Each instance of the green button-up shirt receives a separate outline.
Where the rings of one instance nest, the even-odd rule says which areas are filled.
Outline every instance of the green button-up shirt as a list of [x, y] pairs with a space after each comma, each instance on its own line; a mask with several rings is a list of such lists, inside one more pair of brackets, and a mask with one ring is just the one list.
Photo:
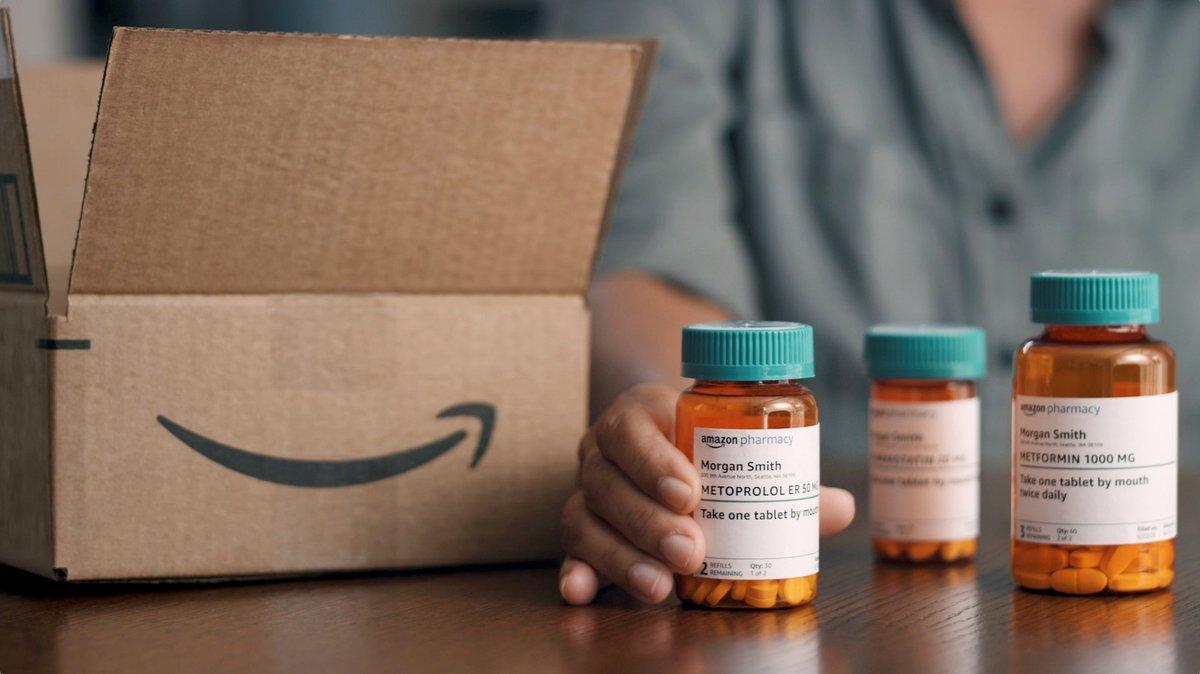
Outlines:
[[1117, 267], [1156, 270], [1163, 279], [1163, 322], [1152, 331], [1178, 347], [1184, 419], [1195, 419], [1200, 360], [1188, 353], [1200, 330], [1200, 8], [1195, 0], [1116, 0], [1096, 24], [1099, 52], [1072, 99], [1040, 137], [1022, 148], [1007, 133], [979, 57], [950, 0], [578, 0], [568, 5], [559, 23], [568, 34], [660, 36], [659, 60], [601, 258], [600, 273], [621, 269], [647, 270], [724, 306], [737, 316], [803, 321], [814, 325], [817, 348], [817, 392], [832, 447], [865, 445], [865, 377], [861, 349], [864, 329], [885, 320], [963, 322], [985, 326], [990, 342], [989, 378], [982, 387], [989, 438], [1006, 434], [1013, 349], [1039, 329], [1028, 320], [1029, 273], [1048, 268]]

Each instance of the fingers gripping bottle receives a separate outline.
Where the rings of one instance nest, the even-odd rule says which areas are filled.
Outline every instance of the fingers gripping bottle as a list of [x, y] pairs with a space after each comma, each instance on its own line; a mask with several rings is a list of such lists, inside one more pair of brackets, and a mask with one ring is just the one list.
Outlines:
[[1065, 271], [1034, 274], [1031, 285], [1032, 319], [1046, 325], [1043, 334], [1020, 345], [1015, 358], [1012, 443], [1012, 570], [1015, 581], [1024, 588], [1070, 594], [1123, 593], [1144, 592], [1168, 586], [1173, 582], [1176, 528], [1178, 405], [1175, 384], [1175, 355], [1170, 347], [1147, 336], [1145, 326], [1159, 321], [1159, 283], [1157, 274], [1142, 272]]
[[919, 563], [956, 562], [975, 558], [979, 531], [980, 412], [975, 381], [985, 375], [985, 335], [982, 329], [970, 326], [893, 324], [872, 327], [865, 336], [865, 357], [872, 382], [869, 412], [869, 507], [873, 546], [879, 559]]
[[694, 516], [706, 539], [706, 556], [697, 575], [677, 577], [676, 592], [685, 603], [714, 607], [770, 609], [801, 605], [811, 602], [817, 590], [819, 524], [819, 430], [817, 400], [799, 381], [813, 376], [812, 329], [806, 325], [782, 322], [734, 322], [689, 325], [683, 331], [683, 374], [696, 382], [681, 394], [677, 406], [676, 444], [693, 462], [700, 474], [701, 499]]

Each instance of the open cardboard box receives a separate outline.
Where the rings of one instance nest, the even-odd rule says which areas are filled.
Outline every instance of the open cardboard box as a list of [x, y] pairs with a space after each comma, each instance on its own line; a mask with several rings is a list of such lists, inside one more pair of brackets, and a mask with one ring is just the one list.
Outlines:
[[0, 64], [0, 426], [0, 562], [62, 580], [161, 579], [304, 573], [530, 560], [556, 555], [557, 512], [573, 481], [577, 440], [586, 423], [588, 312], [583, 295], [651, 58], [648, 43], [541, 43], [117, 29], [113, 37], [92, 135], [100, 71], [83, 66], [30, 72], [24, 113], [7, 14], [2, 14], [4, 63]]

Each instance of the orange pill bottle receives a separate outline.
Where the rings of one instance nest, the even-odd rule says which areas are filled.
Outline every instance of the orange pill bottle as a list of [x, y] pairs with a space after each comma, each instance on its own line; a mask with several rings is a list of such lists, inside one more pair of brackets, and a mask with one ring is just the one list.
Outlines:
[[816, 594], [819, 545], [819, 434], [817, 401], [800, 380], [813, 376], [812, 328], [794, 322], [737, 322], [688, 325], [683, 330], [683, 374], [696, 382], [681, 394], [677, 406], [676, 443], [699, 470], [702, 496], [694, 516], [705, 536], [706, 556], [698, 574], [676, 578], [676, 593], [684, 603], [717, 608], [783, 608], [810, 603]]
[[979, 535], [980, 405], [975, 382], [986, 374], [985, 332], [979, 327], [955, 325], [918, 325], [892, 324], [872, 327], [865, 336], [864, 354], [871, 383], [869, 415], [869, 507], [873, 549], [881, 560], [920, 563], [952, 563], [974, 559]]
[[1012, 455], [1012, 572], [1016, 583], [1024, 588], [1070, 594], [1127, 593], [1144, 592], [1170, 586], [1174, 575], [1177, 486], [1178, 404], [1175, 383], [1175, 356], [1171, 347], [1147, 336], [1146, 326], [1159, 320], [1159, 281], [1156, 274], [1145, 272], [1064, 271], [1035, 273], [1031, 282], [1032, 320], [1046, 325], [1043, 334], [1022, 344], [1016, 352], [1013, 394]]

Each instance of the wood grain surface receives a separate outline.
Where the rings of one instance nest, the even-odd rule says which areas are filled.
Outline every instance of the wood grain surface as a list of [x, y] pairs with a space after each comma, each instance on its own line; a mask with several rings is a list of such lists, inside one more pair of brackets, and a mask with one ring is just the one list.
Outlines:
[[[1179, 572], [1173, 590], [1143, 596], [1074, 598], [1035, 594], [1015, 589], [1008, 576], [1008, 467], [1002, 462], [985, 466], [983, 540], [977, 563], [940, 569], [881, 564], [872, 561], [863, 517], [846, 533], [823, 542], [819, 596], [813, 606], [770, 612], [683, 610], [676, 603], [642, 608], [617, 591], [606, 591], [594, 606], [564, 607], [556, 596], [556, 568], [546, 565], [231, 584], [59, 586], [13, 571], [0, 572], [0, 672], [340, 672], [361, 671], [462, 672], [768, 672], [772, 671], [999, 672], [1200, 672], [1200, 574], [1194, 566], [1200, 547], [1200, 480], [1194, 471], [1181, 476]], [[865, 462], [828, 460], [823, 467], [826, 483], [848, 486], [864, 501]]]

